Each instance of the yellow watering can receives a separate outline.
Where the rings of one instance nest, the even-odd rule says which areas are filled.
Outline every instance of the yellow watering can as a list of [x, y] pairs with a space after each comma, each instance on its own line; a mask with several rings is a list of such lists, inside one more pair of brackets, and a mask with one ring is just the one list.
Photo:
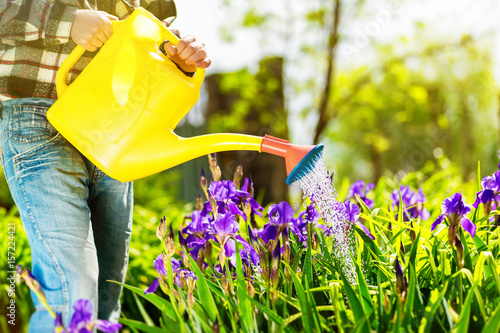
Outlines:
[[238, 134], [212, 134], [189, 138], [180, 137], [173, 132], [176, 126], [198, 100], [200, 88], [205, 74], [203, 69], [198, 69], [192, 78], [182, 73], [172, 61], [160, 51], [159, 46], [165, 39], [175, 44], [180, 40], [150, 13], [142, 8], [138, 8], [124, 21], [113, 22], [114, 33], [73, 83], [68, 86], [66, 82], [69, 71], [86, 50], [78, 45], [60, 67], [56, 80], [58, 99], [47, 113], [48, 120], [78, 150], [110, 177], [123, 182], [130, 181], [148, 176], [209, 153], [234, 150], [250, 150], [270, 153], [285, 157], [289, 184], [303, 177], [313, 167], [322, 153], [323, 145], [311, 146], [292, 145], [288, 141], [268, 136], [262, 137]]

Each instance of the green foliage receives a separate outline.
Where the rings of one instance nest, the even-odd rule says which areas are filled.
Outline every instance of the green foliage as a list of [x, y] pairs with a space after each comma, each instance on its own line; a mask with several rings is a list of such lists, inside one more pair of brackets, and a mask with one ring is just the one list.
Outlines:
[[[195, 318], [204, 324], [193, 330], [207, 332], [217, 325], [220, 331], [262, 332], [331, 332], [335, 331], [354, 332], [386, 331], [457, 332], [497, 329], [500, 324], [498, 312], [500, 296], [500, 235], [499, 230], [479, 209], [470, 216], [478, 228], [474, 239], [468, 234], [462, 235], [466, 260], [465, 267], [459, 268], [454, 248], [447, 243], [447, 227], [443, 224], [434, 231], [429, 230], [431, 223], [440, 213], [441, 201], [456, 191], [463, 193], [470, 205], [478, 188], [478, 183], [463, 183], [457, 168], [435, 169], [429, 167], [418, 172], [408, 173], [402, 183], [422, 188], [429, 199], [425, 205], [432, 215], [429, 221], [412, 220], [416, 239], [411, 239], [409, 223], [395, 217], [397, 212], [390, 208], [390, 194], [399, 184], [384, 177], [374, 190], [375, 208], [372, 212], [363, 204], [361, 216], [363, 222], [375, 237], [373, 241], [357, 228], [355, 263], [358, 279], [357, 284], [350, 284], [339, 265], [330, 254], [327, 238], [317, 229], [319, 247], [313, 248], [310, 242], [307, 250], [291, 236], [290, 240], [294, 260], [281, 263], [277, 303], [271, 302], [273, 291], [258, 275], [254, 280], [255, 296], [251, 297], [245, 290], [245, 278], [242, 270], [241, 258], [237, 256], [237, 269], [229, 291], [211, 269], [200, 270], [193, 259], [188, 257], [198, 278], [197, 284], [196, 305], [191, 309], [184, 303], [186, 322], [186, 331], [194, 329], [189, 322]], [[396, 289], [396, 276], [394, 266], [396, 255], [401, 262], [406, 281], [406, 292]], [[185, 302], [186, 291], [177, 287], [178, 302]], [[261, 225], [265, 222], [265, 217], [257, 222]], [[158, 327], [167, 328], [161, 322]], [[494, 210], [491, 215], [500, 213]], [[311, 255], [315, 260], [309, 261]]]

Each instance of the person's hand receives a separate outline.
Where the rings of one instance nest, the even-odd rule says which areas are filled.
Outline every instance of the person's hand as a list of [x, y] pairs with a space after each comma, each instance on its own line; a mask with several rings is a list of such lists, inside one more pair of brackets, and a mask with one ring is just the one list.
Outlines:
[[186, 72], [195, 72], [197, 67], [200, 68], [206, 68], [210, 66], [211, 60], [207, 56], [207, 52], [205, 48], [205, 44], [199, 41], [195, 36], [187, 35], [180, 39], [180, 40], [176, 46], [171, 43], [167, 43], [164, 45], [164, 49], [172, 60], [177, 64]]
[[85, 10], [77, 10], [76, 13], [71, 30], [70, 35], [73, 41], [87, 50], [92, 52], [103, 45], [113, 33], [112, 28], [111, 21], [117, 21], [118, 18], [103, 11]]

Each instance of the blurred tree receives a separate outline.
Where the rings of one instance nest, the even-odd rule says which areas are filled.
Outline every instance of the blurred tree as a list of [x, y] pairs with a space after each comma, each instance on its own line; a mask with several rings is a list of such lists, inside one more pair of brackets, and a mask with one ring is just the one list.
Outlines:
[[[250, 73], [249, 69], [243, 69], [233, 73], [218, 74], [209, 76], [205, 80], [208, 92], [208, 107], [206, 111], [206, 117], [208, 121], [208, 131], [212, 133], [227, 132], [235, 132], [260, 136], [267, 134], [286, 139], [289, 137], [288, 118], [284, 103], [283, 80], [283, 59], [278, 57], [261, 60], [257, 74]], [[284, 160], [275, 156], [253, 152], [219, 152], [219, 162], [225, 179], [232, 179], [232, 174], [238, 165], [242, 163], [245, 176], [252, 175], [255, 188], [257, 192], [262, 191], [264, 204], [282, 201], [287, 198], [288, 188], [285, 182], [286, 173]]]
[[[493, 111], [497, 94], [491, 73], [492, 65], [490, 44], [484, 42], [484, 38], [454, 33], [444, 41], [422, 22], [415, 22], [413, 35], [391, 40], [386, 46], [373, 44], [377, 30], [391, 23], [391, 17], [405, 6], [405, 1], [390, 1], [379, 7], [372, 2], [339, 0], [301, 2], [300, 6], [307, 9], [297, 14], [298, 2], [291, 1], [278, 13], [271, 11], [263, 0], [250, 0], [242, 4], [247, 6], [246, 13], [237, 24], [244, 29], [258, 31], [263, 35], [261, 45], [271, 45], [270, 40], [281, 40], [283, 45], [292, 45], [291, 35], [300, 35], [300, 51], [296, 54], [286, 47], [279, 53], [284, 61], [286, 89], [285, 104], [288, 108], [308, 95], [308, 103], [302, 103], [302, 119], [314, 121], [312, 137], [314, 144], [322, 140], [328, 146], [324, 151], [333, 150], [337, 172], [342, 176], [361, 177], [376, 180], [386, 171], [403, 174], [422, 167], [427, 160], [448, 157], [462, 167], [463, 177], [470, 177], [475, 170], [477, 161], [481, 160], [486, 169], [497, 163], [500, 138], [497, 131], [500, 112]], [[340, 57], [361, 53], [373, 54], [369, 61], [351, 68], [341, 67]], [[292, 72], [305, 64], [309, 65], [307, 74], [293, 76]], [[228, 37], [238, 29], [233, 20], [232, 26], [224, 31]], [[355, 20], [363, 22], [363, 29], [352, 28]], [[357, 47], [360, 39], [364, 39], [364, 47]], [[305, 22], [302, 27], [297, 22]], [[233, 114], [240, 112], [235, 108]]]

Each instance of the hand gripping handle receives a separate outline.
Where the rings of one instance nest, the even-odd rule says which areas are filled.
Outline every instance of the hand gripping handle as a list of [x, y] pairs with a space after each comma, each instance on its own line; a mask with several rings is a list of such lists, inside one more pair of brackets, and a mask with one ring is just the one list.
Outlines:
[[[58, 98], [60, 98], [64, 92], [69, 87], [66, 81], [70, 70], [81, 57], [85, 53], [86, 49], [78, 44], [73, 51], [72, 51], [61, 65], [56, 76], [56, 89]], [[121, 21], [112, 21], [113, 34], [118, 29], [125, 20]]]

